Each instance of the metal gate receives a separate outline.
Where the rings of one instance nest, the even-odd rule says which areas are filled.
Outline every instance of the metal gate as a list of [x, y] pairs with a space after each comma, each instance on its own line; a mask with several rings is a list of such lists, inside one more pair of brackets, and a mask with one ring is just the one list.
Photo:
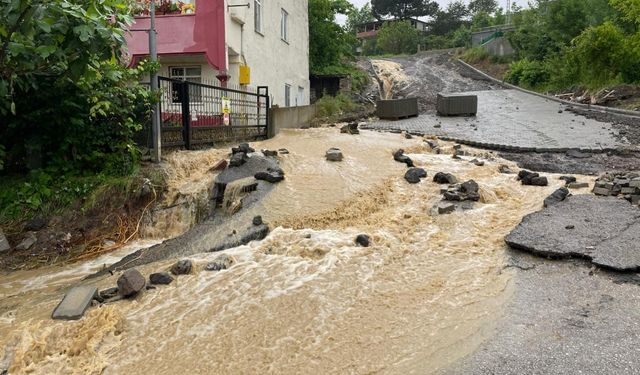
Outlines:
[[269, 124], [269, 109], [270, 105], [268, 87], [264, 86], [258, 87], [256, 92], [239, 90], [215, 86], [194, 82], [159, 77], [159, 87], [161, 92], [160, 103], [161, 141], [163, 147], [182, 147], [190, 149], [203, 145], [209, 145], [240, 140], [253, 140], [267, 137]]

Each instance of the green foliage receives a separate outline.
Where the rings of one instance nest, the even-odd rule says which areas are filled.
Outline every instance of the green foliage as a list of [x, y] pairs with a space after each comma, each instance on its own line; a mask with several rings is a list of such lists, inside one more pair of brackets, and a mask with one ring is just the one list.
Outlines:
[[462, 55], [461, 59], [470, 64], [475, 64], [485, 60], [489, 58], [489, 53], [484, 49], [480, 47], [477, 47], [466, 50]]
[[535, 88], [546, 83], [549, 79], [550, 75], [543, 63], [533, 60], [523, 59], [510, 64], [509, 70], [504, 77], [505, 81], [515, 85], [519, 85], [528, 88]]
[[404, 19], [412, 17], [419, 17], [435, 15], [439, 8], [437, 1], [427, 0], [371, 0], [373, 15], [379, 19], [383, 19], [387, 17], [392, 17], [398, 19]]
[[324, 96], [316, 102], [318, 110], [318, 117], [332, 119], [342, 114], [352, 112], [358, 109], [359, 107], [349, 96], [340, 93], [334, 97], [327, 95]]
[[86, 175], [103, 172], [119, 175], [129, 174], [137, 162], [138, 152], [132, 140], [134, 135], [148, 119], [152, 98], [148, 90], [138, 84], [142, 75], [158, 67], [143, 63], [137, 69], [127, 69], [120, 62], [124, 52], [124, 27], [130, 20], [131, 1], [125, 0], [0, 0], [0, 98], [0, 121], [4, 126], [0, 130], [0, 147], [4, 150], [0, 155], [5, 173], [24, 173], [35, 170], [42, 170], [49, 174]]
[[455, 31], [451, 37], [451, 41], [452, 47], [471, 47], [472, 32], [470, 28], [465, 27], [461, 27]]
[[629, 21], [634, 22], [640, 25], [640, 0], [610, 0], [611, 5], [623, 14], [624, 18]]
[[496, 0], [471, 0], [468, 7], [471, 13], [475, 15], [479, 13], [484, 13], [488, 15], [493, 13], [498, 9], [498, 4]]
[[437, 35], [448, 35], [453, 33], [460, 29], [465, 27], [468, 22], [466, 20], [470, 13], [464, 2], [459, 0], [450, 3], [446, 9], [438, 11], [430, 25], [429, 30], [430, 34]]
[[378, 34], [377, 47], [382, 51], [389, 54], [416, 53], [417, 51], [417, 47], [420, 41], [420, 32], [416, 29], [407, 21], [403, 21], [401, 22], [390, 22], [385, 24], [380, 30]]
[[375, 21], [371, 7], [370, 3], [366, 3], [362, 8], [353, 7], [351, 11], [348, 12], [347, 16], [346, 27], [347, 31], [351, 34], [357, 34], [357, 26], [366, 23], [370, 22]]
[[353, 7], [347, 0], [309, 0], [309, 28], [310, 32], [309, 43], [309, 47], [310, 69], [312, 74], [320, 74], [331, 67], [341, 65], [344, 59], [352, 56], [352, 50], [355, 43], [355, 34], [348, 33], [346, 30], [335, 22], [336, 15], [341, 14], [345, 15], [352, 12]]

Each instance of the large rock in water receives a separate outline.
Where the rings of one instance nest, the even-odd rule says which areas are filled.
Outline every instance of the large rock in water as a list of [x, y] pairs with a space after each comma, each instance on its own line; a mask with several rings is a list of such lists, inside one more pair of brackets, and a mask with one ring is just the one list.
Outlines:
[[453, 175], [449, 173], [439, 172], [434, 176], [433, 181], [439, 184], [454, 184], [458, 182], [457, 178]]
[[546, 257], [557, 258], [565, 258], [574, 257], [587, 259], [601, 267], [622, 271], [640, 271], [640, 210], [627, 202], [613, 197], [599, 197], [592, 195], [577, 195], [568, 197], [563, 201], [532, 214], [526, 216], [523, 220], [505, 239], [511, 247]]
[[218, 271], [225, 270], [231, 267], [235, 262], [234, 258], [226, 254], [222, 254], [214, 259], [214, 260], [206, 265], [205, 268], [206, 271]]
[[191, 273], [193, 266], [193, 264], [191, 260], [185, 259], [186, 260], [181, 260], [175, 263], [171, 268], [171, 273], [175, 275], [186, 275]]
[[410, 168], [405, 174], [404, 179], [410, 183], [415, 184], [416, 184], [420, 182], [421, 178], [426, 178], [427, 174], [425, 170], [421, 168]]
[[52, 315], [52, 319], [67, 320], [76, 320], [82, 317], [94, 298], [98, 296], [98, 289], [94, 286], [80, 286], [74, 288], [69, 291], [55, 309]]
[[414, 163], [413, 162], [408, 156], [404, 155], [404, 149], [398, 149], [400, 150], [395, 151], [393, 155], [395, 161], [406, 164], [408, 168], [412, 168], [414, 167]]
[[140, 272], [135, 269], [130, 269], [122, 273], [124, 274], [117, 279], [118, 293], [124, 297], [130, 297], [135, 295], [143, 289], [146, 285], [146, 281], [144, 277]]

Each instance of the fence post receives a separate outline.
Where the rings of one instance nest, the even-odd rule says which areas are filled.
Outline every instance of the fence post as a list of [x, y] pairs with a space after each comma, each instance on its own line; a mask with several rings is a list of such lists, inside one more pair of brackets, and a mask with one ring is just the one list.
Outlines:
[[[258, 86], [258, 99], [257, 97], [258, 105], [258, 112], [260, 109], [260, 102], [261, 96], [265, 98], [265, 114], [266, 136], [269, 137], [270, 131], [270, 102], [269, 91], [268, 86]], [[258, 113], [258, 120], [259, 118], [259, 111]], [[264, 93], [261, 92], [264, 90]]]
[[191, 147], [191, 142], [190, 119], [190, 110], [189, 83], [185, 81], [180, 83], [181, 103], [182, 120], [183, 132], [183, 137], [185, 144], [185, 148], [190, 151]]

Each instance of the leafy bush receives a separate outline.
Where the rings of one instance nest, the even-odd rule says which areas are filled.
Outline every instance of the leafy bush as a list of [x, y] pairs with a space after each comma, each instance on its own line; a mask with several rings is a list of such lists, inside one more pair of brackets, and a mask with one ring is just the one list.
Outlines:
[[327, 95], [324, 96], [316, 102], [318, 110], [318, 117], [325, 118], [333, 118], [336, 116], [346, 113], [356, 111], [359, 107], [350, 97], [342, 93], [340, 93], [334, 97]]
[[543, 63], [535, 60], [521, 59], [523, 60], [516, 61], [510, 64], [509, 70], [505, 75], [505, 81], [515, 85], [519, 85], [528, 88], [536, 88], [546, 83], [550, 79], [550, 75]]
[[461, 57], [464, 61], [471, 64], [475, 64], [484, 61], [490, 57], [489, 53], [484, 49], [480, 47], [477, 47], [466, 50]]

